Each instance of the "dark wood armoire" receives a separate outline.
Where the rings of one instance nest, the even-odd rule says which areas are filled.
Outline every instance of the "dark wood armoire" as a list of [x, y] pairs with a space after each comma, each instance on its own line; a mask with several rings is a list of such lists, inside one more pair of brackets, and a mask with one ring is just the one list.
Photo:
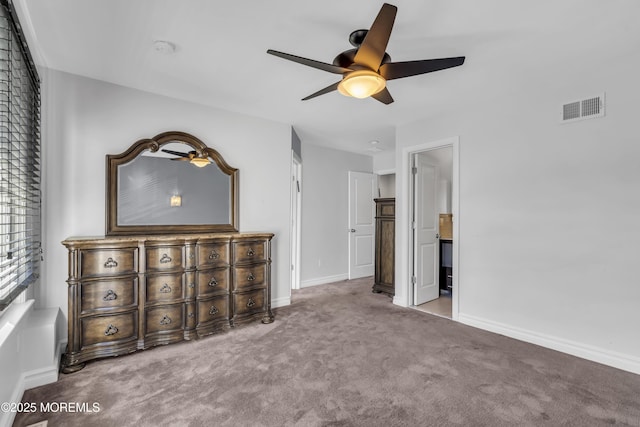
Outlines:
[[383, 292], [391, 296], [395, 294], [394, 276], [395, 274], [394, 260], [395, 256], [395, 198], [380, 198], [374, 199], [376, 206], [375, 255], [375, 274], [374, 279], [373, 292]]

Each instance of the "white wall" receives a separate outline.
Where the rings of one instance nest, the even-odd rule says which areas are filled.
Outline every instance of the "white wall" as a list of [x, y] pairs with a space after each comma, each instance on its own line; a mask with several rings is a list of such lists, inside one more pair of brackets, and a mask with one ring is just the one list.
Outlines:
[[290, 295], [289, 260], [289, 242], [291, 129], [288, 125], [246, 116], [131, 89], [52, 70], [42, 70], [43, 84], [42, 96], [43, 196], [44, 256], [42, 286], [37, 292], [37, 301], [40, 306], [59, 307], [67, 314], [67, 252], [60, 242], [69, 236], [88, 235], [103, 235], [105, 230], [105, 156], [122, 152], [138, 139], [152, 137], [162, 132], [173, 130], [191, 133], [218, 151], [230, 165], [239, 169], [239, 191], [240, 231], [263, 231], [275, 233], [272, 249], [272, 299], [274, 306], [288, 304]]
[[378, 174], [386, 174], [390, 173], [395, 172], [395, 153], [394, 149], [389, 151], [385, 151], [378, 153], [373, 156], [373, 171]]
[[301, 287], [347, 279], [348, 273], [348, 171], [372, 172], [372, 160], [370, 156], [356, 154], [303, 143], [302, 148], [302, 206], [301, 241]]
[[433, 164], [438, 165], [439, 172], [438, 185], [438, 200], [436, 201], [439, 214], [440, 213], [451, 213], [452, 211], [451, 200], [452, 194], [452, 154], [453, 150], [451, 146], [427, 151], [418, 154], [425, 157]]
[[[395, 197], [395, 186], [396, 184], [395, 173], [389, 173], [391, 174], [378, 175], [378, 185], [379, 197], [384, 198], [390, 198]], [[378, 195], [375, 196], [378, 197]]]
[[[458, 104], [454, 114], [446, 113], [397, 128], [396, 173], [408, 174], [402, 153], [414, 146], [459, 135], [460, 146], [459, 242], [460, 258], [458, 285], [460, 321], [640, 373], [640, 341], [638, 337], [640, 289], [640, 266], [638, 262], [640, 235], [640, 177], [637, 117], [637, 100], [640, 95], [636, 71], [640, 65], [637, 55], [629, 55], [612, 62], [598, 62], [589, 57], [582, 60], [594, 66], [583, 68], [583, 73], [556, 73], [552, 91], [544, 79], [527, 79], [524, 85], [514, 73], [511, 81], [505, 81], [504, 74], [486, 82]], [[560, 105], [569, 100], [590, 96], [604, 91], [607, 97], [607, 117], [568, 124], [559, 124]], [[403, 272], [408, 266], [407, 252], [400, 247], [397, 252], [396, 281], [404, 279]], [[396, 198], [400, 216], [405, 215], [408, 198], [398, 177]], [[403, 218], [398, 224], [397, 233], [407, 235]], [[491, 108], [483, 108], [476, 101], [491, 99]]]

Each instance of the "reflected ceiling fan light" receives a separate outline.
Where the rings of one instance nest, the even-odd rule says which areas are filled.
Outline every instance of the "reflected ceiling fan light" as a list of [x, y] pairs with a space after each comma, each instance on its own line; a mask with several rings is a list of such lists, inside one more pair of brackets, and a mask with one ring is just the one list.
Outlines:
[[338, 86], [338, 90], [342, 95], [349, 96], [361, 99], [371, 96], [383, 90], [386, 86], [386, 80], [375, 72], [370, 70], [357, 70], [347, 74], [339, 84]]
[[190, 163], [200, 168], [204, 167], [211, 163], [211, 161], [207, 158], [197, 157], [195, 157], [190, 160]]

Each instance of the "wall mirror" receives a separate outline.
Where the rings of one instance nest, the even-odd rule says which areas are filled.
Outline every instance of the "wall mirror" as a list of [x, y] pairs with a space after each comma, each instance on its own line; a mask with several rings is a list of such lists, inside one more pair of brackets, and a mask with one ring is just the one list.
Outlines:
[[238, 232], [238, 170], [228, 165], [219, 153], [192, 135], [181, 132], [166, 132], [149, 139], [143, 139], [136, 142], [127, 150], [120, 154], [106, 156], [107, 189], [106, 200], [106, 235], [179, 233]]

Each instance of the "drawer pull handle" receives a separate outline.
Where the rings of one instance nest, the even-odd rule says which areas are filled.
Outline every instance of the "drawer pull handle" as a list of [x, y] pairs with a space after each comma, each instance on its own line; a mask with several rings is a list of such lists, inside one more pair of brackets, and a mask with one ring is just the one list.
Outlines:
[[167, 325], [171, 323], [172, 321], [168, 315], [164, 315], [162, 319], [160, 321], [160, 325]]
[[215, 278], [216, 277], [212, 277], [210, 281], [208, 282], [208, 286], [213, 287], [218, 285], [218, 283]]
[[163, 293], [171, 293], [172, 290], [170, 286], [166, 283], [160, 288], [160, 292]]
[[247, 305], [248, 308], [254, 307], [256, 304], [254, 300], [252, 299], [254, 298], [249, 298], [249, 299], [246, 305]]
[[115, 300], [117, 299], [117, 295], [113, 290], [109, 289], [103, 297], [103, 301], [110, 301]]
[[189, 259], [192, 260], [196, 257], [195, 256], [192, 252], [189, 256]]
[[169, 263], [172, 261], [172, 258], [170, 257], [165, 253], [166, 254], [163, 254], [159, 262], [162, 264]]
[[209, 309], [209, 314], [212, 315], [214, 315], [218, 313], [219, 311], [215, 306], [211, 306], [210, 311]]
[[112, 324], [109, 324], [104, 333], [105, 336], [109, 336], [114, 335], [118, 332], [118, 328]]
[[189, 284], [189, 288], [195, 288], [195, 284], [196, 283], [192, 282]]
[[219, 257], [219, 255], [214, 249], [210, 254], [208, 258], [211, 260], [217, 260]]
[[190, 313], [189, 313], [188, 317], [190, 318], [194, 318], [195, 316], [196, 315], [192, 312]]
[[253, 281], [255, 280], [255, 276], [251, 273], [250, 273], [247, 278], [247, 281]]
[[255, 253], [253, 249], [254, 248], [249, 248], [249, 250], [247, 252], [247, 256], [251, 257], [255, 255]]
[[109, 257], [105, 263], [104, 262], [104, 267], [107, 268], [113, 268], [118, 266], [118, 265], [117, 261], [110, 257]]

